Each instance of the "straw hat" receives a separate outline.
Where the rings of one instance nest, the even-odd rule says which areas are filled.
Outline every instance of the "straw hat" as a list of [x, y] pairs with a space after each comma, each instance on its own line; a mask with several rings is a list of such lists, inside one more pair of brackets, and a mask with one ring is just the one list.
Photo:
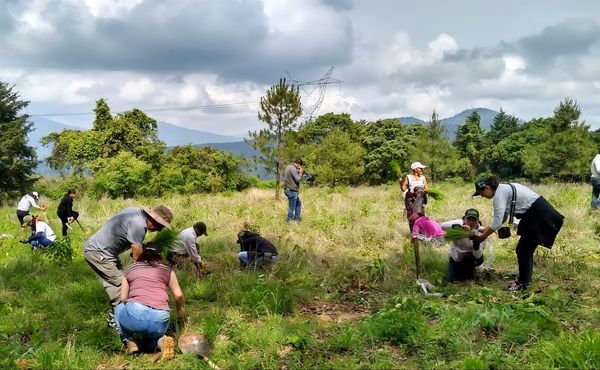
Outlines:
[[172, 221], [173, 217], [173, 213], [169, 207], [162, 205], [157, 206], [151, 209], [147, 208], [143, 208], [143, 211], [151, 217], [155, 221], [170, 230], [171, 228], [170, 222]]

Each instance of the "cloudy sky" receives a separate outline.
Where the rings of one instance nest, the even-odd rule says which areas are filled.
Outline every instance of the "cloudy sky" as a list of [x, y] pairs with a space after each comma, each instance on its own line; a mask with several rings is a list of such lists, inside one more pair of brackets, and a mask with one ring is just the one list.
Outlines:
[[[576, 99], [582, 110], [582, 118], [595, 129], [600, 127], [600, 1], [514, 0], [493, 1], [477, 0], [205, 0], [1, 0], [0, 9], [0, 80], [16, 85], [23, 98], [30, 101], [29, 114], [71, 114], [47, 118], [88, 128], [94, 116], [77, 114], [91, 112], [97, 98], [106, 98], [114, 112], [140, 107], [159, 120], [209, 132], [240, 136], [264, 125], [256, 119], [259, 99], [269, 87], [285, 76], [301, 81], [319, 80], [333, 65], [332, 80], [340, 80], [344, 83], [328, 85], [319, 113], [348, 112], [356, 119], [372, 119], [413, 115], [426, 120], [434, 109], [444, 118], [469, 108], [482, 107], [505, 111], [526, 120], [549, 115], [564, 96]], [[308, 86], [302, 91], [304, 105], [309, 109], [319, 96], [319, 90]]]

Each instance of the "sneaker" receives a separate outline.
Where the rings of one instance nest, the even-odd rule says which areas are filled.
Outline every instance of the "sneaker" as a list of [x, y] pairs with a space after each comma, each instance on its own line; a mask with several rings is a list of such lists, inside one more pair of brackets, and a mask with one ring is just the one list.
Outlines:
[[125, 344], [126, 348], [125, 347], [126, 354], [134, 354], [140, 351], [136, 343], [131, 340], [127, 340]]
[[164, 360], [169, 360], [175, 357], [175, 342], [173, 338], [169, 336], [162, 336], [158, 341], [158, 348], [160, 349], [161, 353], [161, 359]]
[[526, 288], [526, 286], [522, 284], [517, 282], [513, 282], [508, 288], [509, 291], [516, 291], [525, 290]]
[[120, 334], [120, 332], [116, 323], [113, 311], [111, 310], [108, 315], [107, 319], [107, 323], [108, 327], [112, 328], [119, 336]]

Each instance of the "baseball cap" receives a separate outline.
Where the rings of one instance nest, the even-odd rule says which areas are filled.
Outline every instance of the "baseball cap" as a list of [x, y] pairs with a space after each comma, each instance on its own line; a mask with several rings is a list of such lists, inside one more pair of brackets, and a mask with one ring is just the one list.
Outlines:
[[491, 178], [488, 176], [484, 177], [482, 177], [476, 180], [474, 184], [475, 184], [475, 191], [472, 196], [476, 196], [480, 195], [480, 190], [484, 187], [488, 185], [488, 180]]
[[471, 208], [472, 209], [467, 209], [464, 214], [463, 219], [468, 217], [472, 217], [477, 219], [478, 221], [479, 219], [479, 214], [478, 210]]
[[418, 168], [426, 168], [426, 166], [420, 162], [416, 161], [418, 162], [413, 162], [411, 165], [411, 169], [414, 170]]
[[205, 223], [201, 222], [198, 222], [193, 225], [194, 229], [198, 230], [199, 232], [199, 236], [202, 235], [208, 236], [207, 231], [207, 227]]

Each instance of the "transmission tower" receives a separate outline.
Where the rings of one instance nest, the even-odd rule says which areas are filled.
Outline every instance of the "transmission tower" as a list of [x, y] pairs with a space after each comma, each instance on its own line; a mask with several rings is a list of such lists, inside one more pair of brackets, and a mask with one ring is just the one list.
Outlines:
[[330, 77], [334, 69], [333, 65], [320, 79], [312, 81], [300, 81], [292, 78], [289, 72], [287, 72], [289, 84], [298, 87], [307, 96], [311, 96], [315, 93], [318, 93], [315, 103], [303, 109], [302, 122], [306, 122], [312, 119], [317, 114], [324, 99], [327, 86], [333, 84], [337, 84], [341, 92], [341, 85], [344, 81]]

